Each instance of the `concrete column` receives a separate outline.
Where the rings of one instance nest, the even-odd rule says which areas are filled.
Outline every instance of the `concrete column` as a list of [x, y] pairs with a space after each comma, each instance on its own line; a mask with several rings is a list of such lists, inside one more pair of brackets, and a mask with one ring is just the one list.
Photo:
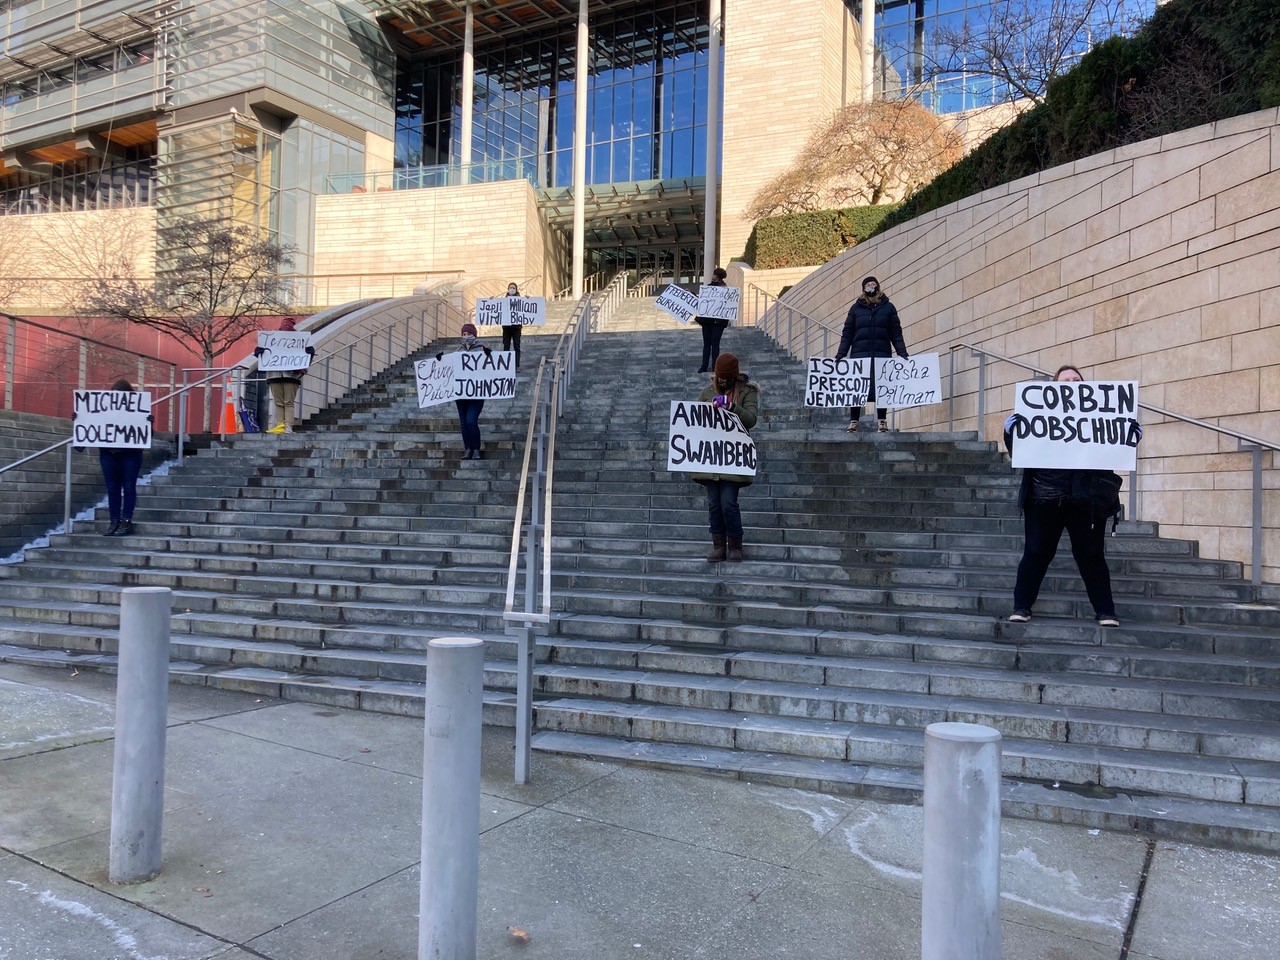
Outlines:
[[874, 99], [875, 87], [875, 0], [861, 0], [862, 76], [862, 102], [869, 103]]
[[461, 105], [460, 162], [463, 168], [462, 183], [468, 183], [471, 179], [469, 165], [473, 160], [472, 148], [474, 124], [474, 4], [469, 2], [466, 6], [466, 13], [461, 88], [462, 101]]
[[572, 245], [572, 297], [578, 300], [583, 294], [585, 262], [585, 212], [588, 88], [590, 70], [588, 0], [580, 0], [577, 31], [577, 51], [575, 75], [575, 114], [573, 160], [573, 189], [574, 203]]
[[717, 248], [719, 232], [719, 204], [720, 123], [722, 103], [721, 78], [721, 49], [723, 37], [722, 0], [710, 0], [708, 90], [706, 154], [706, 188], [703, 266], [703, 281], [709, 283], [717, 262]]
[[429, 642], [426, 671], [424, 769], [420, 898], [419, 960], [476, 960], [482, 713], [484, 646], [481, 640], [469, 638], [438, 638]]
[[114, 883], [136, 883], [152, 879], [160, 873], [163, 806], [171, 604], [171, 589], [160, 587], [125, 588], [121, 594], [119, 650], [109, 863], [109, 880]]
[[945, 722], [928, 725], [925, 734], [924, 779], [924, 832], [922, 910], [922, 960], [1001, 960], [1001, 940], [999, 911], [1001, 734], [992, 728], [974, 724]]

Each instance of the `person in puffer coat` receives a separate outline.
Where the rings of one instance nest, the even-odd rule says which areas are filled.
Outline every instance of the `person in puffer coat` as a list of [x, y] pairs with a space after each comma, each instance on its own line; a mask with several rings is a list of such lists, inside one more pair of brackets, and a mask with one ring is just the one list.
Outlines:
[[[900, 358], [908, 358], [898, 314], [892, 302], [884, 295], [875, 276], [869, 276], [862, 281], [863, 293], [853, 303], [846, 318], [836, 359], [889, 358], [895, 351]], [[850, 422], [846, 432], [856, 433], [863, 410], [862, 405], [850, 408]], [[886, 408], [876, 408], [880, 433], [888, 430]], [[870, 397], [876, 396], [874, 361], [870, 369]]]
[[[707, 493], [712, 550], [706, 557], [707, 562], [743, 562], [743, 530], [738, 499], [740, 488], [752, 484], [751, 476], [694, 473], [692, 479], [703, 486]], [[759, 387], [740, 371], [738, 357], [725, 352], [716, 359], [710, 383], [698, 397], [699, 402], [710, 402], [736, 415], [748, 432], [757, 424], [759, 407]]]

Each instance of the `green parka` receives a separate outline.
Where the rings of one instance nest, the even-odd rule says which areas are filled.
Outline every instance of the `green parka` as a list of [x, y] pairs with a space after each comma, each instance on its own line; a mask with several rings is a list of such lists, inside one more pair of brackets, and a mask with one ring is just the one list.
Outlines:
[[[728, 394], [731, 404], [728, 410], [738, 416], [745, 430], [750, 431], [757, 424], [759, 405], [759, 388], [744, 375], [740, 375], [737, 385]], [[703, 483], [710, 481], [728, 481], [744, 486], [750, 485], [753, 481], [751, 476], [695, 473], [691, 475], [694, 482]], [[718, 393], [713, 381], [699, 394], [698, 402], [711, 402]]]

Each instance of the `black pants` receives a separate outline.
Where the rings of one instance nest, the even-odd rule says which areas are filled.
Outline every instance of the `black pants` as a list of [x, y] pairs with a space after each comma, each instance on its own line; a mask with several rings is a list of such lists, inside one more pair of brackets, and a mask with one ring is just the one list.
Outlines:
[[709, 525], [711, 534], [717, 536], [726, 536], [730, 539], [742, 541], [743, 531], [738, 497], [740, 486], [738, 482], [712, 480], [704, 483], [707, 494], [709, 513]]
[[727, 325], [725, 321], [699, 318], [697, 321], [702, 329], [703, 346], [702, 359], [699, 372], [707, 372], [713, 369], [715, 362], [719, 355], [722, 336]]
[[113, 523], [132, 519], [136, 504], [136, 487], [143, 457], [142, 451], [137, 449], [100, 449], [100, 463], [107, 492], [110, 519]]
[[461, 433], [465, 450], [481, 450], [481, 433], [478, 423], [484, 404], [484, 400], [467, 399], [455, 401], [458, 412]]
[[[869, 373], [870, 381], [869, 394], [869, 398], [874, 398], [876, 393], [875, 376], [875, 365], [876, 361], [873, 357], [870, 362]], [[861, 418], [863, 411], [863, 406], [850, 407], [850, 420], [855, 421]], [[882, 420], [887, 419], [887, 409], [876, 407], [877, 419]]]
[[1048, 568], [1055, 555], [1064, 529], [1070, 536], [1072, 552], [1097, 617], [1115, 615], [1110, 576], [1104, 553], [1106, 518], [1095, 517], [1089, 511], [1062, 500], [1036, 502], [1029, 499], [1024, 510], [1025, 530], [1024, 551], [1018, 569], [1014, 593], [1014, 610], [1032, 610]]
[[503, 325], [502, 329], [503, 339], [503, 351], [509, 351], [514, 350], [516, 367], [519, 368], [521, 351], [521, 343], [522, 325]]

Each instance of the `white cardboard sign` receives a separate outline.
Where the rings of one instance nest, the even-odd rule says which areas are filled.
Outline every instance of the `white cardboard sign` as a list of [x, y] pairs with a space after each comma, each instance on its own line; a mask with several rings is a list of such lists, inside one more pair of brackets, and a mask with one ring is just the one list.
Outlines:
[[942, 401], [939, 355], [935, 353], [915, 355], [906, 359], [898, 357], [878, 358], [875, 362], [876, 408], [907, 408], [935, 404]]
[[258, 359], [258, 367], [260, 371], [284, 371], [305, 370], [309, 368], [314, 350], [310, 349], [312, 336], [309, 332], [287, 331], [270, 332], [264, 331], [258, 333], [258, 349], [255, 353]]
[[741, 290], [736, 287], [703, 285], [699, 287], [698, 316], [711, 319], [723, 319], [733, 322], [738, 321]]
[[1013, 423], [1013, 467], [1113, 470], [1127, 473], [1136, 467], [1138, 385], [1136, 381], [1094, 381], [1072, 382], [1032, 381], [1017, 383], [1014, 414], [1021, 418]]
[[755, 477], [757, 460], [755, 445], [736, 414], [704, 402], [672, 401], [670, 407], [668, 471], [736, 475]]
[[416, 380], [420, 408], [424, 409], [445, 402], [466, 399], [512, 399], [516, 390], [515, 353], [511, 351], [494, 351], [487, 356], [482, 350], [447, 353], [440, 361], [433, 358], [418, 361], [416, 365]]
[[73, 445], [117, 449], [149, 449], [152, 441], [152, 426], [148, 418], [151, 412], [151, 394], [146, 392], [75, 390], [73, 397]]
[[689, 323], [694, 317], [699, 315], [699, 297], [695, 294], [673, 284], [666, 287], [656, 301], [656, 306], [674, 317], [681, 323]]
[[517, 325], [524, 326], [545, 325], [547, 321], [546, 300], [540, 297], [509, 297], [505, 297], [477, 299], [476, 304], [476, 324], [488, 326]]
[[823, 357], [809, 358], [805, 389], [805, 407], [840, 408], [865, 406], [870, 390], [870, 360], [863, 358], [836, 359]]

